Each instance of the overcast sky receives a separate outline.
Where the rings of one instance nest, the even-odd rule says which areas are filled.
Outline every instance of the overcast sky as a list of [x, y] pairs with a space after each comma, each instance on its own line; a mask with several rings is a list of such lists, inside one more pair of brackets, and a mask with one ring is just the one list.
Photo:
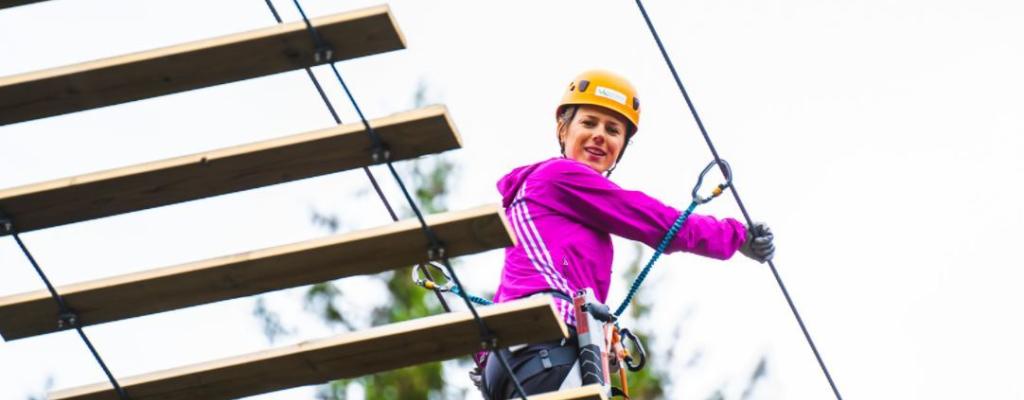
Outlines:
[[[754, 218], [768, 222], [777, 235], [777, 264], [844, 397], [851, 399], [1024, 399], [1019, 360], [1024, 359], [1020, 246], [1024, 221], [1024, 76], [1024, 2], [927, 0], [651, 1], [647, 6], [722, 156], [733, 164], [738, 189]], [[391, 4], [409, 49], [338, 64], [364, 110], [371, 118], [409, 109], [418, 83], [427, 84], [429, 101], [448, 105], [465, 147], [447, 155], [459, 164], [451, 206], [458, 209], [500, 201], [493, 183], [511, 168], [557, 155], [552, 112], [566, 83], [581, 70], [600, 66], [633, 79], [644, 105], [641, 129], [613, 180], [684, 208], [693, 179], [711, 157], [632, 1], [549, 2], [398, 1]], [[300, 71], [57, 117], [0, 127], [0, 189], [293, 134], [333, 124], [304, 73]], [[355, 171], [24, 234], [23, 238], [56, 285], [66, 284], [324, 236], [310, 221], [310, 209], [340, 214], [344, 231], [385, 224], [390, 219], [375, 198], [352, 198], [369, 186], [361, 172]], [[768, 377], [753, 391], [752, 399], [824, 399], [832, 394], [767, 268], [739, 257], [723, 263], [688, 255], [663, 257], [643, 294], [655, 302], [652, 317], [639, 323], [665, 337], [681, 331], [679, 341], [655, 343], [658, 356], [674, 351], [672, 398], [703, 399], [716, 387], [725, 386], [733, 399], [761, 355], [767, 357]], [[262, 1], [55, 1], [0, 11], [0, 77], [263, 27], [275, 23]], [[251, 315], [251, 297], [86, 328], [115, 374], [122, 377], [271, 348]], [[73, 331], [0, 344], [0, 398], [18, 399], [41, 391], [49, 375], [58, 389], [102, 381], [103, 375]], [[42, 289], [42, 285], [10, 237], [0, 239], [0, 296]], [[296, 331], [273, 347], [333, 334], [301, 310], [295, 289], [269, 295], [270, 303]], [[475, 293], [496, 287], [501, 251], [465, 259], [460, 268]], [[306, 0], [307, 12], [317, 16], [378, 4], [370, 1]], [[388, 294], [363, 277], [343, 281], [345, 293], [381, 302]], [[327, 70], [316, 69], [348, 122], [356, 119]], [[740, 216], [732, 198], [724, 197], [697, 211], [722, 217]], [[261, 397], [309, 399], [312, 388], [298, 388]], [[630, 243], [617, 241], [617, 267], [631, 258]], [[276, 1], [286, 21], [298, 18], [289, 1]], [[624, 294], [625, 281], [618, 281], [610, 297], [615, 304]], [[365, 307], [346, 299], [346, 310], [357, 316]], [[378, 169], [393, 199], [396, 189]]]

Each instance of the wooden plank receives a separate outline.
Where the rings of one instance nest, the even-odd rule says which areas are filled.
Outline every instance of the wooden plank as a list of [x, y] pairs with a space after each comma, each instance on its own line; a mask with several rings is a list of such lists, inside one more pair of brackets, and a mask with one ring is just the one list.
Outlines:
[[47, 0], [0, 0], [0, 9], [15, 7], [23, 5], [31, 4], [45, 1]]
[[[252, 31], [56, 68], [0, 78], [0, 126], [13, 123], [112, 105], [293, 70], [316, 65], [314, 44], [302, 20]], [[405, 48], [404, 39], [386, 5], [316, 18], [311, 21], [326, 42], [333, 45], [333, 60], [344, 60]]]
[[[29, 185], [0, 191], [0, 212], [10, 217], [19, 232], [24, 232], [260, 187], [374, 164], [370, 152], [371, 143], [361, 123], [353, 123], [307, 133], [160, 161]], [[461, 147], [461, 142], [444, 106], [435, 106], [370, 121], [390, 149], [394, 160], [408, 159]]]
[[[427, 261], [428, 242], [415, 218], [381, 227], [196, 262], [64, 286], [56, 288], [69, 306], [77, 312], [82, 325], [91, 325], [287, 288], [357, 275], [377, 273]], [[498, 205], [490, 205], [462, 211], [439, 214], [428, 217], [427, 222], [445, 244], [446, 252], [451, 258], [514, 245], [515, 241], [503, 212]], [[0, 298], [0, 333], [6, 341], [57, 331], [57, 309], [47, 290], [39, 290]]]
[[605, 394], [600, 386], [596, 385], [588, 385], [582, 387], [555, 392], [551, 392], [539, 395], [533, 395], [529, 396], [529, 399], [534, 400], [607, 400], [608, 398]]
[[[118, 380], [132, 400], [227, 399], [248, 396], [304, 385], [322, 383], [335, 379], [349, 378], [471, 354], [480, 348], [479, 330], [468, 312], [458, 312], [417, 319], [296, 345]], [[489, 328], [496, 333], [502, 346], [557, 339], [568, 334], [548, 295], [480, 308], [479, 313]], [[108, 382], [51, 393], [49, 399], [80, 400], [116, 399], [116, 395]]]

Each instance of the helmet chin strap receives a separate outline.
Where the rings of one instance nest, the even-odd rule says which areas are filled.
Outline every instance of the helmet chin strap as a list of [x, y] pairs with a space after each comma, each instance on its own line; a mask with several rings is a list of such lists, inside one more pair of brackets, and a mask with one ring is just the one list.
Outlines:
[[625, 149], [625, 145], [624, 144], [622, 151], [619, 156], [615, 162], [605, 173], [606, 178], [610, 178], [610, 177], [612, 173], [617, 167], [624, 153]]
[[605, 173], [606, 178], [610, 178], [611, 173], [615, 170], [623, 157], [630, 140], [633, 135], [631, 133], [624, 142], [621, 150], [614, 164]]

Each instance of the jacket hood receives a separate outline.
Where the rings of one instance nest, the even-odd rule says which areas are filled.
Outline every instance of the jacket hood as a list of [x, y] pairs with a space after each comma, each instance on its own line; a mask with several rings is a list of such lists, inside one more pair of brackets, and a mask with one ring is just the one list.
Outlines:
[[498, 191], [503, 197], [502, 203], [505, 208], [509, 207], [515, 198], [517, 193], [530, 175], [534, 172], [543, 164], [551, 160], [546, 160], [541, 162], [516, 168], [511, 171], [498, 181], [497, 186]]

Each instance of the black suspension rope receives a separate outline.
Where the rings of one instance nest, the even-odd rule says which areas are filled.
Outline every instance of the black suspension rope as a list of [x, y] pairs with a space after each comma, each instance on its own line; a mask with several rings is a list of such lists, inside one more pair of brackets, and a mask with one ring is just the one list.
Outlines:
[[[390, 153], [377, 132], [371, 127], [362, 111], [334, 63], [329, 45], [324, 42], [309, 20], [298, 0], [293, 0], [294, 4], [302, 17], [310, 33], [318, 54], [328, 54], [325, 58], [357, 113], [369, 137], [374, 145], [373, 149], [375, 161], [385, 163], [402, 192], [410, 208], [414, 213], [429, 244], [429, 253], [431, 260], [440, 260], [456, 285], [462, 287], [461, 281], [453, 268], [445, 252], [443, 244], [439, 239], [436, 234], [426, 223], [423, 215], [394, 166], [390, 157]], [[479, 329], [482, 347], [492, 350], [497, 350], [497, 338], [482, 319], [465, 292], [460, 294]], [[527, 399], [525, 391], [508, 362], [500, 351], [493, 351], [514, 384], [516, 391], [523, 400]], [[270, 0], [265, 0], [279, 22], [281, 21]], [[382, 192], [378, 192], [383, 202], [387, 202]], [[440, 291], [435, 291], [440, 299]], [[450, 310], [445, 303], [446, 310]], [[326, 96], [322, 96], [326, 102]]]
[[[692, 115], [696, 122], [715, 160], [722, 169], [723, 175], [727, 174], [718, 153], [705, 128], [703, 123], [676, 70], [641, 0], [635, 1], [675, 81], [679, 90], [682, 94]], [[773, 262], [769, 259], [768, 263], [777, 283], [781, 290], [807, 341], [836, 398], [843, 400], [831, 376], [800, 315]], [[737, 191], [735, 183], [730, 186], [734, 198], [743, 215], [748, 226], [753, 226], [752, 221]]]
[[[337, 124], [341, 124], [342, 120], [326, 94], [318, 79], [309, 67], [304, 68], [304, 69], [317, 91], [328, 110]], [[383, 193], [381, 187], [367, 166], [362, 168], [375, 191], [385, 207], [389, 215], [393, 221], [398, 221], [398, 216]], [[440, 290], [434, 290], [435, 295], [443, 308], [447, 313], [452, 310]], [[276, 21], [281, 24], [283, 21], [276, 9], [270, 0], [265, 0]], [[310, 31], [314, 36], [315, 46], [321, 46], [320, 38], [314, 29]], [[425, 271], [425, 275], [430, 279], [433, 279], [429, 271]], [[307, 29], [311, 29], [311, 25], [307, 25]]]
[[[60, 327], [69, 326], [74, 328], [92, 355], [99, 365], [117, 393], [119, 398], [123, 400], [128, 400], [129, 397], [113, 375], [104, 361], [82, 328], [80, 321], [76, 312], [68, 306], [64, 299], [56, 290], [16, 231], [11, 220], [4, 221], [5, 227], [12, 232], [12, 235], [22, 252], [30, 262], [38, 275], [42, 280], [50, 294], [56, 303], [58, 308], [58, 320], [57, 322]], [[5, 218], [1, 214], [0, 219]]]

